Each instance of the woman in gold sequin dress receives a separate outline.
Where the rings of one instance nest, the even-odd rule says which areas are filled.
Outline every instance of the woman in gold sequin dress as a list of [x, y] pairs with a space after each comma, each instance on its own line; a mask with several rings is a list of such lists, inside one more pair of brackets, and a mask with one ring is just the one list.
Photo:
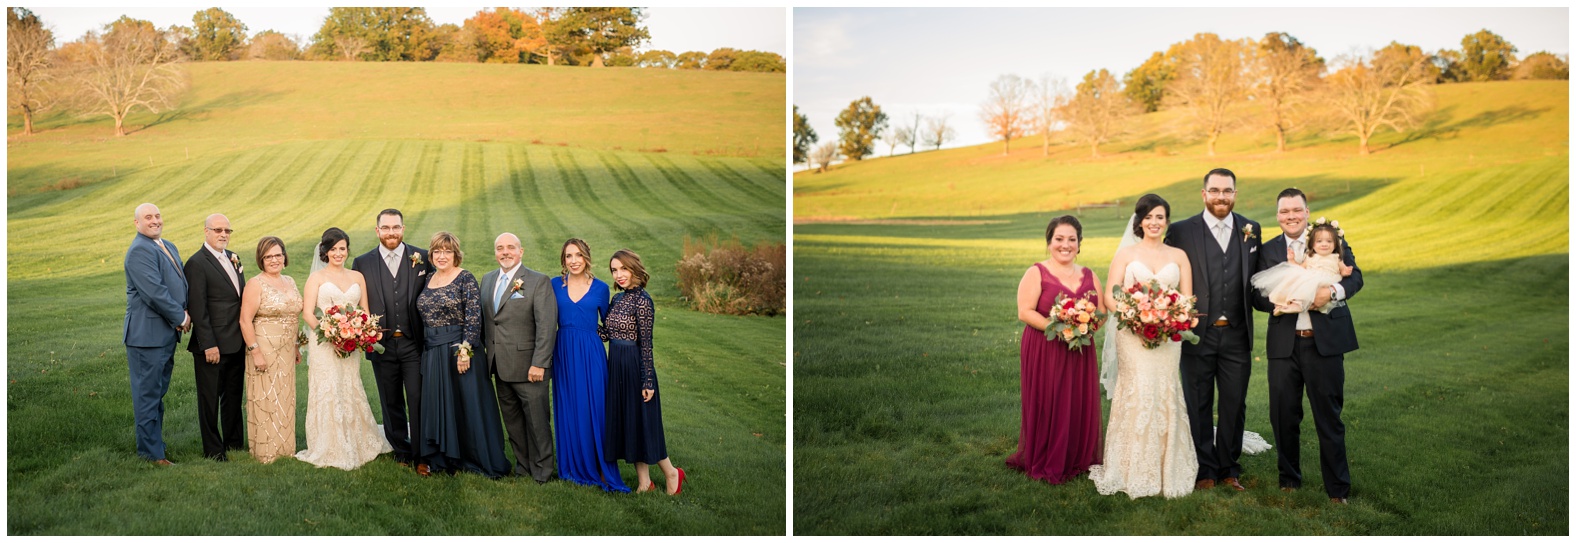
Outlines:
[[282, 241], [270, 235], [260, 240], [256, 251], [258, 268], [263, 272], [249, 280], [243, 296], [240, 325], [247, 347], [245, 374], [247, 435], [251, 454], [261, 463], [267, 464], [282, 456], [292, 457], [296, 449], [296, 365], [301, 361], [297, 344], [298, 322], [303, 302], [292, 277], [281, 274], [288, 261]]

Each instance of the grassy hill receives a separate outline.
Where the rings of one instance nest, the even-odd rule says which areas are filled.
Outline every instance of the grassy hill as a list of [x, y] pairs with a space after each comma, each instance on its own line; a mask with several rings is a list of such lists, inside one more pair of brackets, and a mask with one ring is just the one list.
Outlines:
[[[686, 236], [735, 235], [747, 243], [786, 239], [782, 75], [464, 65], [300, 63], [194, 63], [186, 106], [170, 114], [133, 117], [134, 134], [113, 139], [108, 120], [50, 118], [35, 137], [12, 136], [8, 153], [8, 525], [10, 534], [770, 534], [785, 533], [786, 322], [777, 318], [716, 316], [687, 311], [679, 300], [673, 271]], [[542, 486], [463, 475], [422, 480], [385, 457], [354, 471], [322, 470], [288, 459], [265, 467], [238, 453], [226, 465], [200, 459], [191, 359], [182, 346], [166, 403], [166, 440], [177, 469], [159, 469], [135, 458], [122, 329], [125, 299], [121, 259], [133, 234], [129, 212], [144, 200], [161, 206], [166, 236], [188, 256], [202, 244], [201, 221], [209, 213], [226, 213], [236, 231], [231, 246], [253, 272], [255, 242], [264, 235], [280, 235], [293, 258], [286, 272], [304, 283], [316, 239], [331, 225], [348, 231], [353, 255], [374, 248], [374, 215], [389, 206], [405, 212], [407, 241], [422, 247], [439, 229], [456, 233], [465, 252], [464, 267], [479, 275], [496, 266], [490, 244], [500, 231], [520, 235], [526, 265], [554, 276], [560, 245], [571, 236], [588, 240], [598, 276], [607, 279], [606, 258], [617, 248], [630, 248], [646, 259], [658, 308], [656, 362], [663, 387], [669, 451], [690, 476], [682, 496], [610, 495], [566, 482]], [[298, 371], [298, 415], [304, 415], [308, 376]], [[377, 412], [376, 388], [368, 365], [362, 378]]]
[[[1090, 159], [1088, 148], [1058, 144], [1046, 158], [1032, 137], [1003, 157], [1000, 143], [844, 164], [829, 173], [794, 175], [795, 531], [801, 534], [1568, 534], [1569, 230], [1568, 83], [1540, 81], [1447, 85], [1436, 88], [1438, 108], [1421, 130], [1379, 135], [1370, 156], [1358, 157], [1354, 138], [1297, 138], [1288, 153], [1274, 153], [1273, 136], [1241, 133], [1225, 137], [1216, 157], [1166, 129], [1166, 114], [1143, 117], [1131, 138], [1103, 147], [1106, 157]], [[1086, 237], [1078, 260], [1103, 278], [1135, 198], [1152, 191], [1171, 201], [1174, 220], [1199, 213], [1202, 174], [1217, 165], [1232, 168], [1239, 176], [1237, 211], [1264, 224], [1266, 238], [1278, 235], [1272, 200], [1283, 187], [1296, 186], [1310, 194], [1313, 215], [1340, 219], [1365, 274], [1366, 287], [1351, 303], [1361, 349], [1346, 356], [1345, 420], [1354, 487], [1350, 507], [1332, 509], [1322, 495], [1312, 420], [1304, 420], [1302, 459], [1306, 490], [1288, 495], [1277, 490], [1274, 452], [1244, 458], [1246, 495], [1212, 491], [1173, 501], [1098, 495], [1087, 478], [1049, 487], [1002, 465], [1018, 442], [1020, 335], [1013, 294], [1024, 269], [1046, 257], [1042, 232], [1049, 218], [1065, 213], [1079, 214]], [[1271, 436], [1261, 332], [1247, 402], [1247, 428]]]

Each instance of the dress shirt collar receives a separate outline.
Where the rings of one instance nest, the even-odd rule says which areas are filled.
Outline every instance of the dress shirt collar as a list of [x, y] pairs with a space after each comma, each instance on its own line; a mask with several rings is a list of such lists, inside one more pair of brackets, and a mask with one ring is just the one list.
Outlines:
[[1218, 219], [1206, 210], [1203, 214], [1207, 227], [1213, 232], [1217, 225], [1223, 224], [1226, 226], [1228, 231], [1232, 228], [1234, 221], [1234, 214], [1230, 213], [1223, 219]]
[[513, 268], [506, 270], [500, 270], [500, 280], [507, 281], [515, 277], [516, 273], [520, 270], [522, 263], [517, 263]]
[[204, 242], [204, 248], [206, 249], [212, 254], [223, 264], [230, 265], [229, 257], [226, 255], [225, 251], [216, 249]]
[[404, 247], [404, 243], [400, 243], [395, 249], [391, 250], [379, 243], [378, 247], [379, 249], [381, 258], [386, 261], [391, 253], [398, 258], [403, 258]]

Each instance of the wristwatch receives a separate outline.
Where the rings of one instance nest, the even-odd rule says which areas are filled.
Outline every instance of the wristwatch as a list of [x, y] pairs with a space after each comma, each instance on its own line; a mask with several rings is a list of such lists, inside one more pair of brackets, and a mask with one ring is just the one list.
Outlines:
[[257, 344], [246, 345], [246, 350], [248, 353], [256, 349], [257, 348]]

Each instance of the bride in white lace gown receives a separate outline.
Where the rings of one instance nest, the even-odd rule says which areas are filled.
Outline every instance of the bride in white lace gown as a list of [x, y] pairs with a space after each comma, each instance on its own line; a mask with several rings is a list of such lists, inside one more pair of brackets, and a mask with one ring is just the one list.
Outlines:
[[[317, 466], [352, 470], [374, 459], [378, 454], [393, 451], [373, 417], [360, 371], [363, 354], [357, 351], [346, 357], [337, 356], [331, 344], [313, 342], [308, 349], [308, 373], [309, 389], [305, 422], [306, 449], [295, 454], [298, 459]], [[305, 284], [303, 320], [314, 330], [318, 323], [312, 309], [352, 303], [368, 308], [365, 281], [361, 273], [343, 268], [348, 254], [348, 236], [339, 228], [330, 228], [324, 235], [313, 271]]]
[[[1180, 343], [1169, 341], [1154, 349], [1147, 348], [1133, 331], [1107, 327], [1108, 334], [1115, 334], [1117, 376], [1111, 399], [1102, 465], [1092, 466], [1090, 476], [1103, 496], [1125, 491], [1132, 498], [1159, 495], [1172, 498], [1188, 495], [1194, 488], [1198, 465], [1180, 379]], [[1147, 195], [1138, 202], [1138, 226], [1143, 240], [1118, 250], [1111, 265], [1107, 284], [1126, 286], [1156, 280], [1187, 295], [1192, 295], [1191, 269], [1185, 252], [1161, 243], [1169, 220], [1169, 206], [1157, 196]], [[1106, 307], [1114, 307], [1109, 291], [1105, 293]]]

